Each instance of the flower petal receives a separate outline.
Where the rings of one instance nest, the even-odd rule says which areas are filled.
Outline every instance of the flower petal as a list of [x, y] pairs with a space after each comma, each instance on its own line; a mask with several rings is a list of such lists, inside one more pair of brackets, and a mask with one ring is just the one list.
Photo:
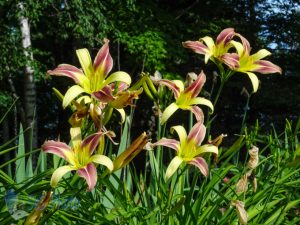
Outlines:
[[66, 160], [66, 152], [71, 152], [71, 148], [65, 143], [57, 141], [52, 141], [46, 141], [41, 147], [43, 151], [47, 153], [51, 153], [56, 155]]
[[88, 166], [78, 169], [77, 172], [79, 176], [84, 178], [86, 181], [88, 185], [88, 191], [90, 191], [95, 187], [97, 180], [97, 171], [95, 166], [92, 162], [88, 164], [86, 165]]
[[278, 66], [269, 61], [265, 60], [259, 60], [255, 62], [254, 61], [255, 69], [253, 69], [250, 71], [257, 72], [264, 74], [275, 73], [280, 73], [281, 75], [282, 71], [281, 68]]
[[75, 85], [73, 86], [67, 90], [67, 91], [64, 97], [63, 102], [63, 108], [65, 108], [77, 97], [82, 93], [86, 92], [83, 88], [77, 85]]
[[[233, 40], [229, 42], [234, 46], [234, 47], [237, 51], [239, 56], [240, 56], [240, 57], [244, 54], [245, 50], [242, 44], [239, 42]], [[249, 53], [248, 54], [249, 56]]]
[[235, 33], [233, 28], [227, 28], [220, 32], [221, 33], [217, 36], [216, 40], [216, 44], [219, 45], [222, 43], [224, 43], [225, 46], [233, 37]]
[[202, 122], [199, 122], [194, 125], [189, 133], [188, 138], [187, 136], [188, 141], [189, 141], [193, 140], [196, 144], [198, 146], [201, 144], [205, 137], [206, 132], [206, 128], [203, 124]]
[[108, 39], [104, 39], [104, 44], [98, 52], [96, 58], [95, 56], [94, 65], [95, 74], [98, 78], [99, 76], [100, 81], [103, 81], [107, 75], [111, 70], [113, 66], [113, 61], [109, 51], [109, 41]]
[[95, 154], [97, 155], [93, 155], [90, 159], [92, 162], [106, 166], [110, 172], [112, 172], [114, 168], [113, 167], [113, 163], [110, 158], [106, 157], [108, 156], [103, 155]]
[[165, 178], [165, 180], [168, 180], [176, 171], [183, 161], [183, 159], [181, 157], [177, 156], [175, 156], [170, 163], [166, 171]]
[[180, 147], [180, 143], [177, 140], [173, 139], [163, 138], [158, 141], [152, 144], [152, 146], [159, 146], [161, 145], [166, 147], [171, 148], [177, 151]]
[[100, 138], [103, 133], [104, 132], [98, 131], [100, 132], [95, 133], [91, 135], [90, 135], [83, 140], [81, 144], [81, 148], [84, 149], [88, 149], [89, 151], [89, 153], [91, 156], [98, 145], [100, 140]]
[[195, 115], [197, 122], [202, 122], [203, 124], [204, 120], [204, 114], [202, 110], [202, 109], [197, 106], [192, 106], [191, 108], [191, 112]]
[[159, 84], [164, 85], [171, 89], [173, 92], [176, 99], [179, 97], [180, 91], [180, 87], [177, 86], [175, 82], [165, 79], [162, 79], [158, 81]]
[[237, 34], [238, 38], [239, 36], [242, 42], [244, 54], [245, 52], [247, 55], [251, 55], [250, 54], [251, 49], [250, 44], [247, 39], [242, 36], [243, 35]]
[[208, 166], [204, 158], [200, 157], [198, 157], [188, 162], [188, 163], [195, 166], [200, 170], [203, 175], [207, 177], [208, 176], [208, 172], [209, 172]]
[[90, 80], [94, 73], [93, 65], [91, 59], [89, 52], [85, 47], [84, 49], [80, 49], [76, 50], [76, 53], [79, 60], [82, 68], [87, 78]]
[[253, 93], [256, 93], [258, 89], [259, 83], [259, 81], [257, 77], [254, 73], [248, 72], [246, 72], [250, 79], [253, 87]]
[[207, 46], [209, 50], [209, 52], [210, 52], [212, 53], [214, 49], [215, 45], [215, 44], [212, 38], [207, 36], [200, 39], [201, 41], [202, 39]]
[[76, 169], [72, 166], [66, 165], [67, 166], [63, 166], [56, 169], [52, 175], [50, 182], [50, 185], [54, 188], [56, 187], [58, 183], [61, 179], [66, 173]]
[[102, 102], [107, 103], [113, 101], [115, 99], [112, 93], [112, 90], [110, 86], [107, 85], [105, 86], [100, 90], [96, 92], [93, 92], [92, 95], [93, 97]]
[[124, 123], [125, 121], [126, 113], [125, 115], [125, 110], [123, 109], [117, 109], [116, 107], [116, 110], [120, 113], [121, 119], [121, 123]]
[[129, 74], [125, 72], [121, 71], [117, 71], [117, 72], [111, 74], [105, 81], [102, 85], [104, 86], [113, 82], [120, 81], [125, 83], [129, 85], [131, 84], [131, 78]]
[[88, 83], [88, 79], [87, 78], [81, 70], [74, 66], [67, 64], [60, 64], [56, 69], [47, 71], [47, 74], [51, 75], [60, 76], [65, 76], [70, 78], [74, 80], [76, 84], [82, 85], [82, 86], [86, 83]]
[[79, 148], [78, 147], [80, 146], [82, 139], [81, 135], [81, 131], [80, 127], [73, 127], [71, 128], [70, 129], [71, 142], [73, 149]]
[[163, 125], [175, 111], [179, 108], [175, 103], [171, 103], [164, 111], [162, 114], [161, 119], [161, 125]]
[[218, 147], [214, 146], [216, 145], [208, 144], [204, 144], [206, 145], [203, 145], [197, 148], [196, 152], [195, 150], [195, 155], [192, 156], [194, 157], [204, 153], [213, 153], [218, 155]]
[[186, 141], [187, 137], [187, 134], [185, 128], [182, 126], [179, 125], [171, 127], [171, 133], [173, 133], [173, 131], [177, 131], [175, 132], [177, 133], [180, 140], [181, 145], [182, 144]]
[[214, 107], [210, 100], [200, 97], [198, 97], [191, 99], [190, 104], [191, 105], [196, 105], [201, 104], [199, 105], [204, 105], [208, 106], [211, 110], [212, 112], [214, 111]]
[[269, 51], [265, 49], [262, 49], [260, 50], [256, 53], [252, 55], [251, 54], [251, 58], [254, 62], [261, 59], [266, 57], [270, 55], [271, 55], [271, 51], [270, 53]]
[[183, 47], [191, 49], [193, 51], [198, 54], [204, 54], [204, 55], [208, 53], [209, 52], [209, 48], [201, 42], [199, 41], [187, 41], [182, 43]]
[[206, 76], [202, 70], [201, 72], [198, 76], [196, 80], [187, 88], [185, 89], [184, 93], [191, 93], [191, 97], [194, 98], [199, 94], [206, 80]]
[[221, 58], [222, 61], [228, 66], [229, 66], [230, 69], [235, 70], [239, 69], [240, 67], [240, 61], [239, 63], [240, 58], [238, 54], [234, 53], [225, 53]]

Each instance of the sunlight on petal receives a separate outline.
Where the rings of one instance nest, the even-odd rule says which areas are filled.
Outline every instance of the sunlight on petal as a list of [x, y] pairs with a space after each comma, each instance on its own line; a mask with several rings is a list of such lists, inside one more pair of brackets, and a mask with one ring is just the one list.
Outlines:
[[166, 171], [165, 178], [165, 180], [168, 180], [176, 171], [183, 161], [183, 159], [181, 157], [177, 156], [175, 156], [170, 163]]
[[105, 81], [105, 82], [102, 83], [102, 86], [104, 86], [111, 83], [116, 81], [120, 81], [125, 83], [129, 85], [131, 84], [131, 78], [129, 74], [125, 72], [121, 71], [117, 71], [117, 72], [111, 74]]
[[163, 125], [168, 120], [171, 115], [175, 113], [175, 111], [179, 108], [175, 103], [171, 103], [164, 111], [162, 114], [161, 121], [161, 125]]
[[82, 68], [84, 72], [88, 79], [91, 79], [92, 75], [93, 77], [94, 71], [92, 61], [88, 50], [85, 47], [84, 49], [80, 49], [76, 50], [76, 53], [79, 60]]
[[254, 73], [248, 72], [246, 72], [250, 79], [253, 87], [253, 93], [257, 92], [259, 84], [259, 81], [257, 77]]
[[106, 166], [110, 172], [112, 172], [114, 168], [113, 165], [113, 161], [112, 163], [111, 159], [104, 155], [102, 155], [96, 154], [98, 155], [93, 155], [90, 159], [92, 162]]
[[60, 167], [53, 172], [55, 173], [53, 173], [51, 178], [50, 185], [54, 188], [56, 187], [58, 183], [61, 179], [66, 173], [76, 169], [73, 168], [75, 167], [69, 166], [63, 166], [61, 167]]
[[187, 134], [185, 128], [183, 126], [177, 125], [179, 126], [175, 126], [171, 127], [171, 132], [172, 134], [175, 130], [176, 132], [177, 133], [180, 140], [180, 142], [181, 144], [185, 142], [187, 137]]
[[214, 107], [210, 100], [200, 97], [196, 97], [198, 98], [194, 98], [190, 101], [190, 105], [199, 105], [197, 104], [208, 106], [211, 110], [212, 113], [214, 111]]
[[254, 61], [256, 61], [266, 57], [267, 56], [271, 55], [271, 51], [270, 53], [269, 51], [265, 49], [262, 49], [260, 50], [256, 53], [252, 55], [251, 54], [251, 59]]
[[63, 102], [63, 108], [65, 108], [77, 97], [82, 93], [86, 92], [85, 91], [83, 88], [77, 85], [75, 85], [73, 86], [67, 90], [67, 91], [64, 97]]

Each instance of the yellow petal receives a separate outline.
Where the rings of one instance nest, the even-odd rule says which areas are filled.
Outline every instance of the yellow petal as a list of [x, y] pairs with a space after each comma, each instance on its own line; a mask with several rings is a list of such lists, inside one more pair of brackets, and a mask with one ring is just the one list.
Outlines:
[[251, 58], [254, 62], [261, 59], [266, 57], [267, 56], [271, 55], [271, 51], [270, 53], [269, 51], [265, 49], [262, 49], [260, 50], [256, 53], [252, 55], [251, 54]]
[[121, 119], [121, 123], [124, 123], [125, 121], [126, 114], [125, 113], [124, 109], [115, 109], [120, 113]]
[[198, 97], [191, 99], [190, 104], [191, 105], [196, 105], [201, 104], [199, 105], [204, 105], [208, 106], [211, 110], [212, 112], [214, 111], [214, 107], [210, 100], [200, 97]]
[[125, 83], [129, 85], [131, 84], [131, 78], [129, 74], [125, 72], [121, 71], [118, 71], [114, 73], [109, 76], [102, 85], [103, 86], [104, 86], [108, 84], [116, 81], [120, 81]]
[[82, 93], [86, 92], [85, 91], [83, 88], [77, 85], [75, 85], [70, 88], [69, 88], [64, 97], [63, 102], [63, 108], [65, 108], [78, 96]]
[[239, 42], [232, 40], [230, 43], [234, 46], [237, 51], [237, 52], [239, 56], [244, 55], [242, 54], [246, 51], [245, 50], [242, 44]]
[[218, 154], [218, 147], [215, 146], [211, 144], [207, 144], [203, 145], [198, 148], [197, 149], [194, 155], [192, 156], [194, 157], [201, 154], [206, 153], [211, 153]]
[[171, 103], [164, 111], [162, 114], [161, 121], [161, 125], [163, 125], [175, 111], [179, 108], [175, 103]]
[[213, 48], [215, 47], [215, 44], [212, 38], [207, 36], [203, 38], [200, 39], [204, 41], [208, 48], [209, 48], [210, 52], [213, 52]]
[[66, 165], [68, 166], [64, 166], [60, 167], [54, 171], [54, 172], [51, 178], [50, 185], [54, 188], [56, 187], [58, 183], [61, 179], [66, 173], [71, 171], [76, 169], [72, 166]]
[[181, 93], [184, 89], [184, 85], [182, 81], [180, 80], [172, 80], [173, 84], [174, 82], [175, 84], [179, 89]]
[[83, 49], [76, 50], [76, 53], [79, 60], [82, 68], [84, 72], [88, 79], [91, 79], [92, 75], [93, 77], [94, 71], [92, 61], [88, 50], [85, 48]]
[[106, 166], [110, 172], [112, 172], [114, 167], [113, 166], [113, 161], [112, 163], [111, 159], [104, 155], [102, 155], [96, 154], [98, 155], [94, 155], [90, 158], [90, 162], [91, 160], [92, 162]]
[[175, 130], [179, 137], [180, 141], [181, 144], [185, 142], [187, 138], [187, 134], [185, 128], [183, 126], [177, 125], [179, 126], [175, 126], [171, 127], [171, 132], [173, 132]]
[[80, 127], [73, 127], [75, 128], [70, 128], [70, 132], [71, 140], [73, 148], [74, 149], [78, 147], [79, 146], [80, 146], [82, 139], [81, 135], [81, 131]]
[[180, 157], [178, 156], [175, 156], [170, 163], [166, 171], [165, 178], [165, 180], [168, 180], [175, 172], [183, 161], [184, 160]]
[[248, 72], [246, 72], [250, 79], [252, 83], [253, 89], [253, 93], [256, 93], [258, 89], [259, 83], [259, 81], [257, 77], [254, 73]]

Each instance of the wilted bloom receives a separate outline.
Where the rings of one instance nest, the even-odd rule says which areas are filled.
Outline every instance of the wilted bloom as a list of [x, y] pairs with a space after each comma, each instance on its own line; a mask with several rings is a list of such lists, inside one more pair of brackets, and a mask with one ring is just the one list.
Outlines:
[[166, 179], [170, 178], [178, 168], [182, 162], [186, 162], [197, 167], [201, 172], [204, 176], [208, 176], [208, 166], [204, 158], [201, 157], [202, 154], [207, 153], [211, 153], [218, 154], [218, 148], [211, 144], [200, 145], [205, 137], [206, 129], [202, 122], [197, 122], [192, 128], [188, 136], [183, 126], [173, 126], [171, 131], [176, 131], [179, 137], [180, 141], [173, 139], [163, 138], [157, 142], [152, 145], [157, 146], [162, 145], [174, 149], [178, 155], [173, 158], [168, 167], [165, 175]]
[[92, 62], [90, 55], [87, 49], [80, 49], [76, 51], [79, 60], [81, 65], [82, 70], [74, 66], [67, 64], [63, 64], [59, 65], [56, 69], [46, 72], [51, 75], [62, 76], [66, 76], [71, 78], [75, 81], [76, 85], [72, 86], [66, 93], [63, 100], [63, 106], [65, 107], [69, 105], [72, 101], [82, 93], [86, 93], [92, 95], [96, 95], [99, 100], [106, 102], [107, 100], [107, 93], [109, 96], [111, 89], [109, 84], [120, 81], [130, 85], [131, 81], [131, 78], [126, 72], [118, 71], [114, 73], [107, 77], [113, 66], [113, 61], [111, 56], [109, 52], [109, 40], [105, 39], [104, 41], [105, 43], [99, 51], [93, 63]]
[[245, 175], [243, 175], [237, 183], [236, 186], [236, 193], [245, 193], [247, 191], [248, 187], [248, 177], [246, 173]]
[[233, 200], [231, 203], [231, 205], [235, 207], [236, 209], [237, 214], [239, 219], [239, 221], [242, 225], [246, 225], [248, 220], [248, 215], [244, 207], [245, 206], [244, 202], [237, 200]]
[[26, 219], [24, 223], [24, 225], [37, 225], [42, 217], [43, 213], [46, 209], [51, 199], [53, 192], [51, 191], [47, 191], [49, 192], [44, 192], [42, 197], [35, 208]]
[[212, 38], [207, 36], [199, 39], [201, 40], [199, 41], [189, 41], [183, 42], [183, 46], [191, 49], [196, 53], [205, 55], [205, 62], [206, 64], [210, 58], [213, 62], [215, 59], [220, 60], [222, 56], [223, 55], [228, 52], [228, 50], [233, 46], [229, 43], [235, 34], [234, 29], [232, 28], [227, 28], [222, 31], [218, 36], [215, 43]]
[[255, 146], [254, 146], [249, 150], [249, 154], [250, 158], [248, 162], [248, 168], [252, 170], [256, 168], [258, 164], [259, 159], [258, 154], [259, 149]]
[[88, 185], [88, 190], [91, 191], [96, 184], [97, 180], [97, 171], [94, 163], [101, 164], [105, 166], [111, 171], [113, 170], [113, 163], [107, 156], [98, 154], [93, 154], [95, 150], [99, 143], [101, 136], [105, 134], [109, 134], [109, 131], [104, 132], [100, 131], [87, 137], [83, 141], [81, 138], [81, 133], [80, 128], [70, 128], [71, 138], [71, 146], [68, 146], [66, 143], [57, 141], [46, 141], [42, 146], [42, 150], [47, 153], [51, 153], [56, 155], [66, 160], [70, 164], [68, 165], [62, 166], [56, 169], [53, 174], [50, 183], [52, 187], [56, 187], [61, 178], [68, 172], [76, 170], [79, 176], [85, 179]]
[[256, 53], [250, 56], [250, 50], [251, 50], [249, 42], [242, 35], [236, 34], [242, 39], [242, 43], [233, 40], [229, 42], [234, 46], [238, 53], [227, 53], [222, 56], [222, 59], [232, 70], [240, 72], [245, 73], [249, 76], [253, 86], [253, 91], [256, 92], [258, 88], [259, 82], [257, 76], [253, 72], [258, 72], [263, 74], [278, 73], [282, 73], [281, 68], [267, 60], [260, 60], [272, 54], [265, 49], [261, 49]]
[[196, 80], [188, 87], [184, 90], [184, 85], [182, 81], [178, 80], [169, 81], [171, 80], [162, 79], [158, 82], [168, 87], [173, 91], [176, 102], [171, 104], [166, 108], [162, 114], [161, 124], [164, 124], [175, 111], [179, 108], [185, 110], [189, 110], [193, 112], [198, 122], [199, 121], [203, 121], [203, 112], [199, 107], [194, 105], [202, 104], [208, 106], [213, 112], [213, 105], [210, 101], [206, 99], [201, 97], [197, 97], [201, 90], [206, 80], [206, 76], [202, 71], [198, 76]]

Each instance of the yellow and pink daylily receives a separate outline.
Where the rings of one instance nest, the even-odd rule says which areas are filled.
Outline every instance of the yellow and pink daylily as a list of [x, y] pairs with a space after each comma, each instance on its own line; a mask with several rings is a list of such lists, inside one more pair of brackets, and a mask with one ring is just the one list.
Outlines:
[[234, 37], [235, 33], [233, 28], [227, 28], [220, 32], [220, 33], [217, 37], [216, 42], [214, 42], [212, 38], [208, 36], [206, 36], [202, 38], [200, 38], [200, 41], [187, 41], [182, 43], [184, 47], [189, 48], [195, 52], [195, 53], [202, 54], [205, 56], [205, 62], [206, 64], [210, 58], [213, 62], [216, 58], [216, 60], [221, 60], [221, 58], [232, 46], [230, 42], [233, 37]]
[[283, 73], [280, 67], [266, 60], [262, 60], [262, 59], [272, 54], [268, 50], [264, 49], [259, 50], [257, 53], [250, 55], [251, 48], [248, 40], [238, 33], [237, 36], [241, 38], [242, 43], [232, 40], [230, 42], [236, 48], [237, 53], [227, 53], [222, 56], [222, 59], [227, 66], [234, 71], [245, 73], [248, 75], [252, 83], [253, 88], [253, 92], [257, 91], [259, 85], [259, 81], [257, 77], [253, 72], [258, 72], [263, 74], [278, 73]]
[[[76, 84], [69, 88], [64, 97], [63, 102], [63, 107], [67, 107], [73, 100], [83, 93], [86, 93], [92, 96], [101, 101], [105, 102], [115, 100], [111, 95], [112, 89], [110, 84], [116, 82], [122, 82], [127, 85], [131, 85], [131, 77], [126, 72], [120, 71], [115, 72], [108, 76], [113, 66], [113, 61], [109, 51], [109, 40], [105, 38], [104, 44], [99, 51], [96, 56], [93, 63], [88, 50], [84, 48], [76, 51], [77, 56], [81, 65], [81, 69], [71, 65], [67, 64], [60, 64], [56, 69], [47, 71], [48, 75], [63, 76], [69, 77], [74, 80]], [[111, 98], [107, 98], [108, 95]]]
[[70, 129], [71, 137], [71, 146], [70, 146], [63, 142], [50, 140], [45, 142], [42, 146], [42, 150], [47, 153], [51, 153], [56, 155], [62, 158], [67, 161], [69, 165], [62, 166], [56, 169], [53, 174], [50, 183], [52, 187], [56, 187], [58, 183], [65, 174], [71, 171], [76, 170], [79, 176], [84, 178], [88, 185], [88, 191], [90, 191], [95, 187], [97, 180], [97, 170], [95, 164], [100, 164], [106, 166], [109, 171], [113, 171], [113, 163], [107, 156], [99, 154], [94, 154], [95, 149], [99, 144], [101, 136], [106, 134], [108, 135], [110, 134], [109, 130], [104, 132], [100, 131], [87, 137], [82, 141], [81, 135], [81, 131], [79, 127]]
[[163, 138], [155, 143], [151, 144], [154, 146], [164, 146], [175, 150], [177, 154], [171, 161], [166, 171], [165, 178], [168, 179], [173, 175], [180, 165], [184, 162], [196, 166], [204, 176], [208, 176], [209, 171], [208, 166], [205, 159], [200, 156], [206, 153], [211, 153], [218, 154], [218, 147], [212, 144], [201, 145], [206, 133], [206, 129], [201, 121], [195, 124], [192, 128], [188, 135], [187, 134], [185, 129], [181, 126], [173, 126], [170, 131], [176, 131], [179, 137], [180, 142], [174, 139]]
[[157, 82], [168, 87], [173, 91], [175, 99], [176, 99], [175, 103], [171, 103], [164, 111], [161, 118], [161, 124], [164, 124], [174, 112], [178, 109], [189, 110], [193, 112], [198, 122], [199, 121], [203, 121], [203, 113], [201, 109], [197, 105], [199, 104], [208, 106], [212, 112], [214, 108], [212, 103], [208, 100], [202, 97], [197, 97], [201, 90], [206, 80], [206, 76], [202, 71], [197, 77], [195, 81], [192, 83], [185, 89], [182, 81], [178, 80], [172, 80], [162, 79]]

